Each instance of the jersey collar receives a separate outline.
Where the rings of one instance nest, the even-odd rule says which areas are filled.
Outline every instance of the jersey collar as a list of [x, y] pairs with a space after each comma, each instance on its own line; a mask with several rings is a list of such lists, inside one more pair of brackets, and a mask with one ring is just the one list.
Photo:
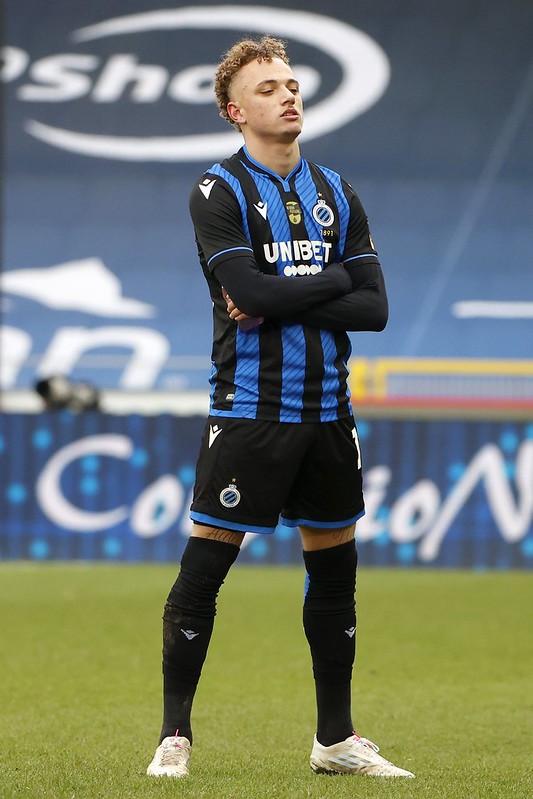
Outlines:
[[303, 164], [303, 160], [301, 155], [297, 164], [291, 172], [284, 178], [275, 172], [254, 159], [250, 154], [244, 145], [239, 151], [238, 156], [243, 163], [256, 171], [263, 173], [284, 184], [284, 186], [288, 186], [290, 181], [301, 169]]

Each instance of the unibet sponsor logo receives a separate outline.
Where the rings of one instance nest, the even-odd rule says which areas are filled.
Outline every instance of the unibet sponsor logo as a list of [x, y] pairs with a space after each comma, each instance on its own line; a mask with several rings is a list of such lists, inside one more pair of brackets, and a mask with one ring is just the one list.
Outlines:
[[[321, 240], [290, 240], [281, 242], [264, 243], [263, 248], [265, 259], [270, 263], [276, 263], [280, 260], [287, 263], [283, 269], [284, 275], [289, 276], [316, 274], [323, 270], [323, 264], [328, 264], [332, 244]], [[308, 262], [296, 264], [295, 261]]]
[[[129, 46], [128, 36], [174, 31], [219, 30], [266, 33], [302, 43], [331, 58], [338, 67], [341, 77], [335, 88], [314, 105], [309, 102], [320, 86], [322, 76], [313, 64], [293, 65], [308, 108], [301, 140], [311, 140], [335, 130], [363, 113], [380, 99], [388, 85], [390, 73], [389, 61], [380, 46], [365, 33], [338, 19], [309, 12], [252, 5], [239, 7], [237, 15], [233, 5], [169, 8], [116, 17], [73, 31], [69, 39], [84, 47], [84, 52], [74, 52], [69, 41], [68, 52], [48, 55], [32, 62], [31, 55], [19, 47], [7, 46], [1, 50], [3, 64], [0, 79], [7, 83], [17, 82], [16, 99], [25, 104], [47, 103], [46, 123], [40, 120], [37, 113], [29, 115], [24, 124], [26, 133], [51, 146], [91, 157], [137, 161], [201, 161], [222, 158], [235, 149], [241, 137], [233, 131], [218, 133], [197, 132], [189, 135], [164, 135], [156, 129], [152, 135], [132, 133], [130, 122], [128, 135], [96, 133], [92, 130], [67, 128], [51, 121], [50, 104], [57, 103], [64, 108], [66, 103], [82, 99], [113, 111], [114, 104], [127, 100], [140, 108], [165, 99], [191, 105], [214, 102], [212, 86], [218, 51], [212, 53], [212, 63], [192, 64], [174, 74], [163, 64], [142, 62]], [[106, 59], [87, 51], [91, 43], [110, 39], [112, 51]], [[115, 111], [116, 118], [107, 129], [120, 129], [120, 115]], [[94, 127], [94, 112], [87, 107], [88, 127]], [[154, 54], [160, 52], [156, 44]]]

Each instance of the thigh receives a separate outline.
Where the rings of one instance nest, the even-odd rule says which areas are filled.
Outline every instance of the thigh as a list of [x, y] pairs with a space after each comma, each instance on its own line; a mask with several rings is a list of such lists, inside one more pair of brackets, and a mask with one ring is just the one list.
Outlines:
[[353, 540], [355, 536], [355, 522], [345, 527], [335, 528], [315, 528], [302, 525], [299, 527], [304, 551], [316, 551], [335, 547]]
[[190, 516], [197, 523], [242, 532], [272, 533], [278, 524], [280, 512], [300, 469], [308, 444], [309, 432], [301, 425], [222, 417], [210, 417], [206, 426], [198, 460], [195, 485]]
[[244, 532], [238, 532], [221, 528], [217, 526], [207, 525], [193, 524], [193, 529], [191, 533], [191, 537], [195, 537], [215, 540], [236, 545], [236, 546], [240, 547], [245, 534]]
[[282, 511], [282, 521], [290, 526], [331, 529], [348, 527], [364, 514], [364, 507], [360, 450], [355, 423], [352, 417], [342, 420], [314, 425], [315, 429], [312, 445], [308, 448], [299, 473]]

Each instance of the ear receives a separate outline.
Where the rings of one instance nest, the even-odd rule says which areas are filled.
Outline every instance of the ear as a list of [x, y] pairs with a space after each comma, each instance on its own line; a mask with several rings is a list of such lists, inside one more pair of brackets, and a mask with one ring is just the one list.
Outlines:
[[240, 107], [234, 102], [232, 101], [227, 104], [227, 112], [231, 120], [237, 124], [241, 124], [245, 121], [245, 117], [242, 113]]

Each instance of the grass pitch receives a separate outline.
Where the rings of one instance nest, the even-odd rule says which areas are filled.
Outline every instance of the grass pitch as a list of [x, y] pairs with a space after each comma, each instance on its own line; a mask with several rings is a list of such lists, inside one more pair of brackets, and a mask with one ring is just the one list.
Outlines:
[[304, 572], [297, 568], [234, 567], [222, 591], [210, 654], [197, 695], [193, 719], [195, 742], [190, 776], [185, 780], [151, 779], [144, 775], [157, 741], [161, 715], [160, 624], [163, 603], [177, 569], [166, 566], [2, 564], [0, 570], [2, 617], [0, 798], [5, 799], [147, 799], [176, 796], [215, 799], [398, 797], [462, 799], [533, 796], [531, 737], [533, 694], [533, 646], [530, 621], [533, 596], [533, 577], [526, 573], [483, 573], [430, 571], [360, 570], [358, 590], [358, 651], [354, 689], [354, 714], [358, 732], [378, 742], [385, 756], [416, 773], [416, 781], [314, 775], [307, 764], [316, 719], [309, 656], [300, 621]]

